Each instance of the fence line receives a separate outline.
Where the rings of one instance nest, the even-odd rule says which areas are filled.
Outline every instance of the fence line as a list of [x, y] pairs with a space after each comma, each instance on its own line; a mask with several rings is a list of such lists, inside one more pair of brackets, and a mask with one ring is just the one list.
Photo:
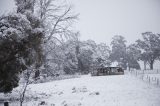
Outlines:
[[160, 87], [160, 69], [156, 69], [158, 70], [132, 70], [129, 72], [133, 75], [134, 75], [144, 81], [150, 83], [148, 84], [153, 84], [159, 87]]

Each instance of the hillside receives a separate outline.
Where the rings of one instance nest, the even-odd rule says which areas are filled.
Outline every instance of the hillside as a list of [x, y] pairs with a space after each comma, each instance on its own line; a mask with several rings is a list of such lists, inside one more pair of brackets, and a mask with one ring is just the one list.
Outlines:
[[[33, 96], [33, 100], [24, 103], [24, 106], [37, 106], [41, 104], [44, 104], [41, 106], [159, 106], [160, 104], [160, 88], [149, 84], [135, 77], [128, 74], [124, 75], [106, 76], [91, 77], [90, 75], [82, 76], [79, 78], [61, 80], [50, 82], [38, 84], [32, 84], [28, 86], [29, 90], [27, 91], [27, 95], [30, 95], [29, 94]], [[12, 103], [12, 105], [10, 106], [17, 106], [17, 103]], [[15, 92], [17, 88], [16, 87]]]

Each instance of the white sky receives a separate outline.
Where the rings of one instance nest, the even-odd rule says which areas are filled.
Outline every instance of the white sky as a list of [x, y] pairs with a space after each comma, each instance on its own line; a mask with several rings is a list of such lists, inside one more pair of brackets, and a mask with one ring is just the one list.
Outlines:
[[[154, 33], [160, 33], [160, 0], [65, 0], [74, 5], [74, 9], [75, 13], [80, 13], [79, 18], [79, 20], [75, 23], [76, 29], [80, 31], [81, 35], [81, 39], [84, 40], [90, 39], [94, 40], [98, 43], [103, 42], [108, 44], [109, 46], [112, 37], [115, 35], [121, 35], [125, 37], [128, 42], [128, 44], [132, 43], [139, 38], [141, 38], [141, 33], [147, 31], [151, 31]], [[14, 4], [13, 0], [0, 0], [0, 14], [2, 14], [8, 11], [13, 9], [14, 5]]]
[[86, 40], [87, 39], [92, 39], [99, 43], [100, 42], [104, 42], [108, 44], [110, 44], [111, 38], [115, 35], [121, 35], [125, 37], [127, 39], [128, 43], [132, 43], [136, 40], [141, 37], [141, 33], [147, 31], [151, 31], [154, 33], [160, 33], [160, 0], [69, 0], [76, 6], [74, 6], [75, 11], [80, 13], [79, 20], [76, 25], [78, 30], [80, 30], [81, 34], [81, 38]]

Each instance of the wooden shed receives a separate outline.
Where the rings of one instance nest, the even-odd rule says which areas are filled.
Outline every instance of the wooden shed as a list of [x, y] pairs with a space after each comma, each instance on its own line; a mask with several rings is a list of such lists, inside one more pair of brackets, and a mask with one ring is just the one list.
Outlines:
[[98, 76], [111, 75], [123, 75], [124, 74], [124, 70], [120, 67], [100, 67], [102, 68], [97, 68], [91, 72], [91, 75], [94, 76]]

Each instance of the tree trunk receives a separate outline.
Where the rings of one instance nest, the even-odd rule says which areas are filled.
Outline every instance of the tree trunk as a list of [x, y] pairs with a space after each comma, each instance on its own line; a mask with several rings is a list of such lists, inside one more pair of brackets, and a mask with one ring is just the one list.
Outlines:
[[25, 97], [24, 99], [26, 91], [28, 84], [29, 86], [29, 82], [30, 74], [32, 73], [28, 73], [27, 76], [27, 81], [24, 87], [22, 94], [20, 94], [20, 106], [23, 106], [23, 104]]
[[35, 72], [35, 79], [39, 78], [40, 74], [40, 72], [41, 71], [37, 70]]
[[144, 70], [146, 70], [146, 61], [144, 61]]
[[9, 102], [4, 102], [4, 106], [9, 106]]
[[151, 61], [150, 64], [150, 70], [153, 70], [153, 67], [154, 61]]

